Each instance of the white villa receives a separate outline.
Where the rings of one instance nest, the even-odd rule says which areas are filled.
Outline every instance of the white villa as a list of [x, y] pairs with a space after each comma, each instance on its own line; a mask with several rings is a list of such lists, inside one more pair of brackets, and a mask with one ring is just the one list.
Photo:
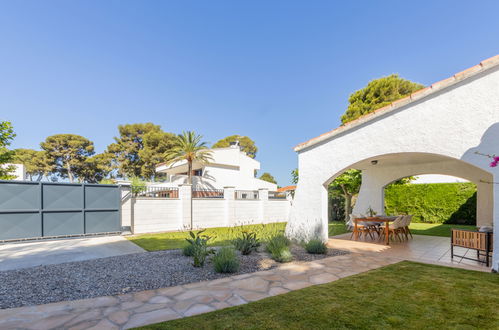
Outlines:
[[[255, 178], [256, 171], [260, 169], [260, 162], [248, 156], [240, 148], [238, 144], [234, 144], [226, 148], [216, 148], [212, 149], [212, 160], [208, 163], [193, 163], [193, 187], [196, 189], [222, 189], [225, 187], [233, 187], [237, 190], [250, 190], [267, 189], [270, 191], [277, 191], [277, 185], [266, 181]], [[167, 173], [167, 181], [159, 184], [154, 184], [154, 186], [165, 187], [175, 187], [187, 183], [187, 161], [181, 161], [169, 165], [161, 164], [155, 168], [157, 173]]]
[[328, 197], [327, 188], [330, 182], [345, 171], [352, 168], [362, 170], [362, 186], [352, 214], [364, 214], [369, 208], [379, 214], [384, 214], [384, 188], [392, 182], [404, 177], [428, 174], [448, 175], [461, 178], [477, 184], [477, 227], [494, 226], [494, 249], [492, 269], [499, 270], [499, 167], [489, 167], [491, 155], [499, 155], [499, 55], [483, 61], [479, 64], [416, 92], [409, 96], [301, 144], [295, 147], [298, 157], [300, 175], [286, 231], [288, 236], [300, 240], [307, 240], [313, 237], [320, 237], [326, 241], [328, 234]]

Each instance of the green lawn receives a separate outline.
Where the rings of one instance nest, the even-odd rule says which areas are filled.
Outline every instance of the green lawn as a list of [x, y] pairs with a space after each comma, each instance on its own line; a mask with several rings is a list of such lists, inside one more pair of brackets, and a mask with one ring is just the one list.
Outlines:
[[144, 327], [142, 329], [403, 329], [499, 329], [499, 274], [494, 274], [404, 261], [400, 263], [341, 279], [327, 284], [314, 286], [254, 302], [209, 313]]
[[[206, 230], [205, 234], [213, 237], [208, 244], [212, 246], [220, 246], [230, 244], [231, 240], [240, 235], [242, 230], [251, 230], [257, 232], [258, 237], [263, 240], [284, 231], [286, 223], [273, 223], [264, 225], [252, 225], [233, 227], [227, 227], [211, 228]], [[185, 238], [189, 237], [189, 231], [184, 231], [180, 232], [174, 232], [147, 234], [127, 237], [130, 240], [148, 251], [152, 251], [182, 248], [186, 243]], [[339, 223], [329, 223], [329, 232], [330, 236], [338, 235], [346, 232], [345, 224]]]
[[463, 229], [476, 230], [476, 226], [466, 225], [439, 224], [417, 223], [411, 223], [410, 229], [413, 234], [420, 235], [439, 236], [446, 237], [450, 237], [451, 233], [451, 228]]
[[[240, 235], [241, 230], [249, 230], [256, 231], [260, 239], [264, 240], [276, 234], [284, 231], [285, 223], [275, 223], [263, 225], [251, 225], [235, 227], [227, 227], [211, 228], [206, 230], [205, 234], [214, 237], [208, 242], [212, 246], [220, 246], [230, 244], [231, 240]], [[147, 234], [132, 236], [127, 238], [148, 251], [152, 251], [182, 248], [186, 244], [185, 238], [189, 237], [188, 231], [174, 232]], [[410, 227], [413, 234], [420, 235], [424, 235], [450, 237], [450, 228], [475, 229], [475, 226], [435, 224], [412, 223]], [[333, 222], [329, 224], [329, 236], [339, 235], [347, 232], [344, 222]]]

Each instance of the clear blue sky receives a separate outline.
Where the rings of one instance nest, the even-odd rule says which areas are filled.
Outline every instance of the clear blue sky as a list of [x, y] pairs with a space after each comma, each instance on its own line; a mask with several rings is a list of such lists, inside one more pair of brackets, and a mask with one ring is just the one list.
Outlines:
[[206, 141], [213, 143], [227, 135], [238, 134], [251, 136], [259, 148], [257, 158], [262, 164], [262, 171], [273, 173], [281, 186], [290, 183], [290, 172], [298, 163], [292, 146], [338, 126], [349, 95], [372, 79], [393, 73], [426, 85], [444, 78], [499, 53], [499, 1], [184, 1], [0, 1], [0, 120], [12, 120], [17, 136], [12, 147], [38, 148], [40, 142], [50, 135], [60, 133], [80, 134], [94, 141], [98, 152], [103, 151], [117, 133], [117, 124], [152, 121], [171, 133], [192, 130], [204, 135]]

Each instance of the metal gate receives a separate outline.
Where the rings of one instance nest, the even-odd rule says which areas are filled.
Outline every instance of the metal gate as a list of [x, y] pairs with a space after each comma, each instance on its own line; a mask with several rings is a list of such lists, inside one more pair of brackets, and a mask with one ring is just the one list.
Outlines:
[[0, 241], [50, 237], [121, 232], [120, 210], [121, 202], [119, 185], [83, 184], [15, 181], [0, 181]]

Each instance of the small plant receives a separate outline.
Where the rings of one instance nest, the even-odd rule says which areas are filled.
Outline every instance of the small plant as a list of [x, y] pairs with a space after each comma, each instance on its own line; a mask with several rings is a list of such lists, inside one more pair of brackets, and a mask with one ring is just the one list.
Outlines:
[[289, 239], [282, 234], [279, 234], [269, 239], [267, 243], [266, 248], [267, 252], [271, 253], [272, 255], [273, 251], [277, 251], [283, 248], [284, 247], [288, 247], [291, 243]]
[[191, 244], [187, 244], [182, 248], [182, 252], [184, 256], [191, 257], [193, 256], [194, 252], [194, 246]]
[[212, 259], [214, 266], [215, 271], [219, 273], [233, 273], [239, 270], [240, 263], [236, 253], [233, 247], [227, 246], [219, 249], [218, 251]]
[[207, 256], [214, 253], [215, 251], [207, 247], [207, 244], [211, 237], [206, 235], [201, 234], [206, 230], [202, 230], [196, 233], [190, 231], [189, 234], [191, 238], [186, 238], [186, 241], [192, 246], [188, 248], [187, 247], [183, 249], [183, 253], [189, 253], [193, 258], [193, 267], [203, 267]]
[[284, 247], [279, 250], [275, 250], [271, 255], [274, 260], [281, 263], [284, 263], [292, 261], [293, 257], [288, 247]]
[[242, 255], [248, 255], [252, 253], [250, 252], [256, 251], [260, 245], [260, 243], [255, 232], [247, 231], [243, 231], [242, 233], [242, 237], [239, 237], [233, 240], [232, 242], [235, 248], [240, 251]]
[[377, 213], [373, 210], [371, 206], [370, 205], [368, 209], [367, 210], [367, 214], [370, 216], [368, 217], [372, 217], [376, 216]]
[[326, 254], [328, 250], [326, 244], [322, 241], [318, 239], [313, 239], [309, 241], [309, 242], [305, 244], [305, 248], [308, 253], [313, 254]]
[[267, 242], [266, 248], [267, 252], [269, 252], [274, 260], [280, 262], [288, 262], [292, 260], [292, 255], [289, 249], [290, 240], [281, 234], [273, 237]]

